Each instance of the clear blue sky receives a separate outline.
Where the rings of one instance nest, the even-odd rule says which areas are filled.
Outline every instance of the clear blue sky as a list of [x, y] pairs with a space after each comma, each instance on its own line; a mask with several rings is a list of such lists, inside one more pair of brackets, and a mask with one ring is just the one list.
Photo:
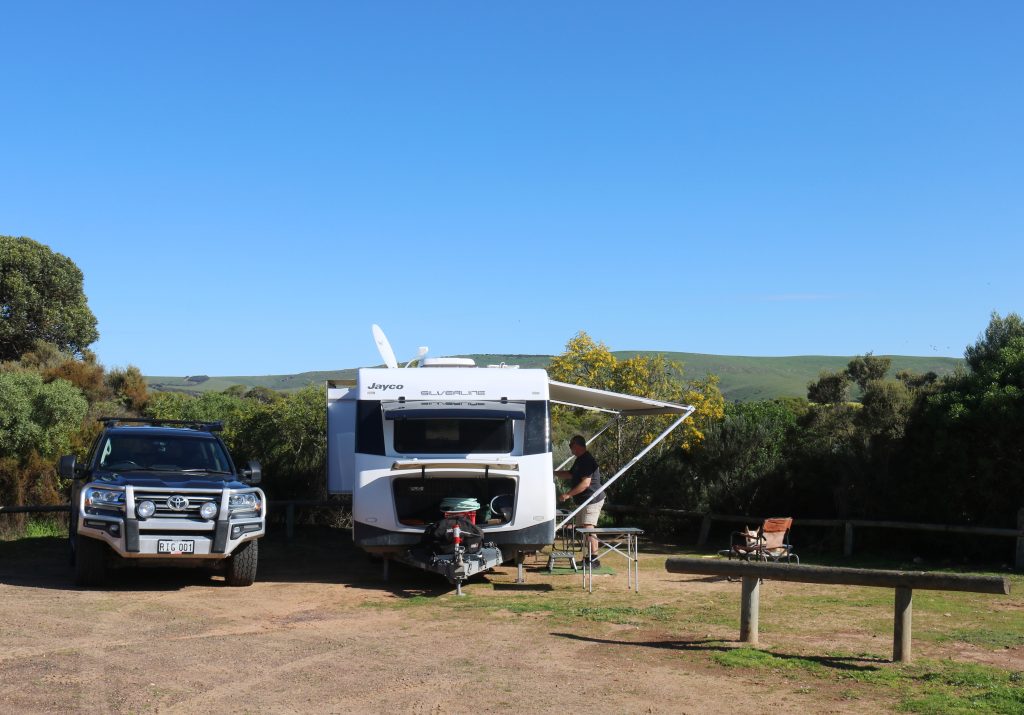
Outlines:
[[1024, 312], [1024, 2], [533, 2], [141, 2], [64, 3], [4, 2], [0, 17], [4, 56], [0, 71], [0, 234], [30, 236], [79, 264], [102, 338], [93, 346], [106, 366], [138, 365], [148, 375], [292, 373], [380, 363], [368, 327], [380, 322], [402, 360], [428, 344], [432, 353], [558, 353], [579, 329], [617, 350], [648, 349], [742, 355], [852, 354], [960, 355], [986, 326], [991, 312]]

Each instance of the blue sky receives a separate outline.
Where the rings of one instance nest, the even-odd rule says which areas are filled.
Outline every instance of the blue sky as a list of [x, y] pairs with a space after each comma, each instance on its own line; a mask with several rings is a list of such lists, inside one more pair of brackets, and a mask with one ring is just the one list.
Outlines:
[[1017, 2], [718, 2], [612, 3], [296, 2], [52, 3], [3, 3], [0, 24], [5, 57], [0, 66], [0, 234], [30, 236], [79, 264], [102, 338], [93, 347], [107, 366], [134, 364], [150, 375], [294, 373], [379, 363], [369, 325], [382, 324], [401, 360], [428, 344], [433, 355], [475, 352], [554, 354], [580, 329], [616, 350], [647, 349], [741, 355], [852, 354], [958, 355], [986, 327], [991, 312], [1022, 312], [1021, 266], [1024, 262], [1024, 4]]

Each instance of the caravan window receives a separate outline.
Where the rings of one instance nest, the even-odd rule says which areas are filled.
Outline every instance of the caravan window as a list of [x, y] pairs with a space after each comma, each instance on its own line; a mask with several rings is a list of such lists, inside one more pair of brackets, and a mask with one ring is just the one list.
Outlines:
[[394, 420], [394, 448], [396, 452], [407, 454], [458, 454], [481, 453], [510, 453], [513, 448], [513, 437], [512, 420], [504, 418], [464, 418], [431, 417], [398, 419]]

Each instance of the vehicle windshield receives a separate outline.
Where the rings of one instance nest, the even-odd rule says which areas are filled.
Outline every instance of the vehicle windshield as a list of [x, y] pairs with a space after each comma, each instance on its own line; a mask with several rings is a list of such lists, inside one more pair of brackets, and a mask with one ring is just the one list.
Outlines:
[[114, 470], [140, 469], [158, 471], [198, 471], [231, 473], [231, 463], [219, 440], [195, 436], [140, 435], [134, 434], [110, 434], [105, 437], [99, 448], [99, 467]]

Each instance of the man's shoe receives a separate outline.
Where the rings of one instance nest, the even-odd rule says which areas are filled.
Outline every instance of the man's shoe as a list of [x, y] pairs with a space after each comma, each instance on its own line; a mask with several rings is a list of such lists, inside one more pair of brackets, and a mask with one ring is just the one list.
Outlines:
[[591, 569], [597, 569], [601, 568], [601, 564], [600, 560], [596, 559], [589, 559], [585, 561]]

